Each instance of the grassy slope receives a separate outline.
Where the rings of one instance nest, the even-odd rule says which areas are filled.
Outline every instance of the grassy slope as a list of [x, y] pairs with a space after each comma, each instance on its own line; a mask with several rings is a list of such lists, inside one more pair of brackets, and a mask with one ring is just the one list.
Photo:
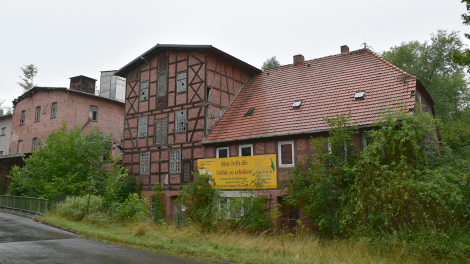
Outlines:
[[172, 226], [154, 224], [150, 222], [139, 222], [124, 224], [111, 224], [99, 226], [88, 224], [84, 222], [74, 222], [63, 218], [52, 216], [45, 216], [40, 219], [44, 222], [64, 227], [75, 231], [83, 235], [107, 242], [124, 244], [144, 249], [167, 253], [209, 261], [219, 262], [226, 260], [238, 263], [340, 263], [449, 263], [445, 261], [411, 255], [402, 248], [397, 248], [390, 252], [381, 253], [371, 250], [364, 240], [351, 241], [347, 240], [335, 241], [323, 243], [316, 239], [293, 239], [289, 235], [281, 237], [262, 236], [254, 236], [241, 233], [200, 233], [193, 227], [177, 229]]

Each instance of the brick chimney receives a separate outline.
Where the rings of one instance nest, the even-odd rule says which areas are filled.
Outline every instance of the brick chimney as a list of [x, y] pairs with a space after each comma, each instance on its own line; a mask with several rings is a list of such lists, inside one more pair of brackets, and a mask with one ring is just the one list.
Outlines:
[[298, 55], [293, 56], [293, 61], [294, 61], [293, 65], [296, 65], [304, 62], [304, 56], [300, 54]]
[[73, 77], [71, 77], [70, 85], [70, 89], [84, 92], [92, 94], [95, 94], [95, 88], [96, 82], [97, 80], [92, 78], [81, 75]]
[[342, 47], [341, 45], [341, 51], [342, 55], [344, 53], [349, 53], [349, 47], [347, 45], [343, 45]]

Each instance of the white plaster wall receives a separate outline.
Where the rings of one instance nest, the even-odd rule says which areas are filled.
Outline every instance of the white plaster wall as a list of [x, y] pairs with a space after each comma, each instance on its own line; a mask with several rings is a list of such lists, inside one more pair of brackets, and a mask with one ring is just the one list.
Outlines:
[[[3, 151], [3, 156], [9, 155], [9, 151], [11, 132], [12, 121], [12, 117], [13, 116], [10, 115], [6, 116], [0, 117], [0, 151]], [[2, 127], [6, 127], [5, 135], [1, 135], [1, 128], [4, 128]]]

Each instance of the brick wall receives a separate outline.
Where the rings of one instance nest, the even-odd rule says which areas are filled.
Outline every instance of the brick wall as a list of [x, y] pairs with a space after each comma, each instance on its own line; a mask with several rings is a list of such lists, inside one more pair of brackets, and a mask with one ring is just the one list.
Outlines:
[[[21, 141], [22, 145], [20, 153], [27, 153], [32, 152], [33, 142], [33, 138], [38, 138], [44, 145], [48, 136], [53, 130], [57, 130], [65, 120], [69, 129], [78, 126], [83, 127], [82, 131], [87, 132], [95, 126], [100, 126], [100, 130], [106, 135], [112, 135], [112, 140], [116, 146], [120, 144], [122, 139], [123, 127], [123, 118], [124, 104], [119, 102], [109, 100], [96, 96], [79, 93], [68, 90], [40, 90], [25, 98], [17, 103], [14, 108], [12, 122], [12, 131], [10, 143], [10, 154], [18, 154], [18, 142]], [[90, 105], [98, 107], [98, 116], [97, 121], [88, 121], [89, 117], [89, 109]], [[52, 103], [57, 103], [56, 118], [51, 117]], [[40, 120], [35, 122], [36, 108], [41, 106], [40, 116]], [[20, 125], [21, 111], [25, 111], [25, 123]], [[112, 151], [113, 156], [117, 156], [121, 151], [116, 147]]]

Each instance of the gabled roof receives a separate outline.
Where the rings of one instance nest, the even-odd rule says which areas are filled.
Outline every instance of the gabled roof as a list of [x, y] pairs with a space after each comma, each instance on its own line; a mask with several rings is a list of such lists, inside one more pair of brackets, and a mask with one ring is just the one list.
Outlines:
[[33, 95], [33, 94], [41, 91], [60, 90], [66, 92], [70, 92], [80, 94], [84, 96], [90, 96], [99, 99], [107, 100], [123, 104], [126, 104], [122, 101], [121, 101], [114, 99], [103, 97], [97, 95], [71, 89], [70, 89], [63, 87], [33, 87], [33, 88], [27, 91], [17, 98], [13, 100], [13, 104], [14, 106], [21, 101], [26, 98]]
[[124, 66], [118, 70], [114, 74], [118, 76], [124, 77], [127, 72], [138, 65], [145, 62], [142, 58], [149, 60], [153, 56], [159, 52], [166, 50], [194, 50], [209, 51], [215, 54], [221, 55], [233, 63], [241, 66], [247, 70], [253, 73], [257, 73], [261, 72], [261, 70], [216, 48], [211, 45], [192, 45], [170, 44], [158, 44], [153, 47]]
[[[296, 65], [287, 65], [267, 70], [251, 78], [239, 94], [210, 134], [202, 143], [213, 143], [265, 137], [319, 132], [330, 130], [323, 118], [327, 117], [332, 118], [339, 114], [346, 114], [351, 113], [352, 122], [357, 122], [358, 126], [371, 124], [388, 106], [392, 109], [399, 109], [405, 102], [408, 109], [414, 108], [415, 97], [411, 97], [411, 91], [416, 89], [418, 80], [385, 60], [368, 49], [363, 49], [355, 51], [307, 61]], [[354, 97], [357, 92], [365, 92], [365, 99], [355, 101]], [[297, 101], [302, 101], [300, 109], [293, 109], [292, 104]], [[254, 115], [244, 116], [249, 108], [255, 108]]]

